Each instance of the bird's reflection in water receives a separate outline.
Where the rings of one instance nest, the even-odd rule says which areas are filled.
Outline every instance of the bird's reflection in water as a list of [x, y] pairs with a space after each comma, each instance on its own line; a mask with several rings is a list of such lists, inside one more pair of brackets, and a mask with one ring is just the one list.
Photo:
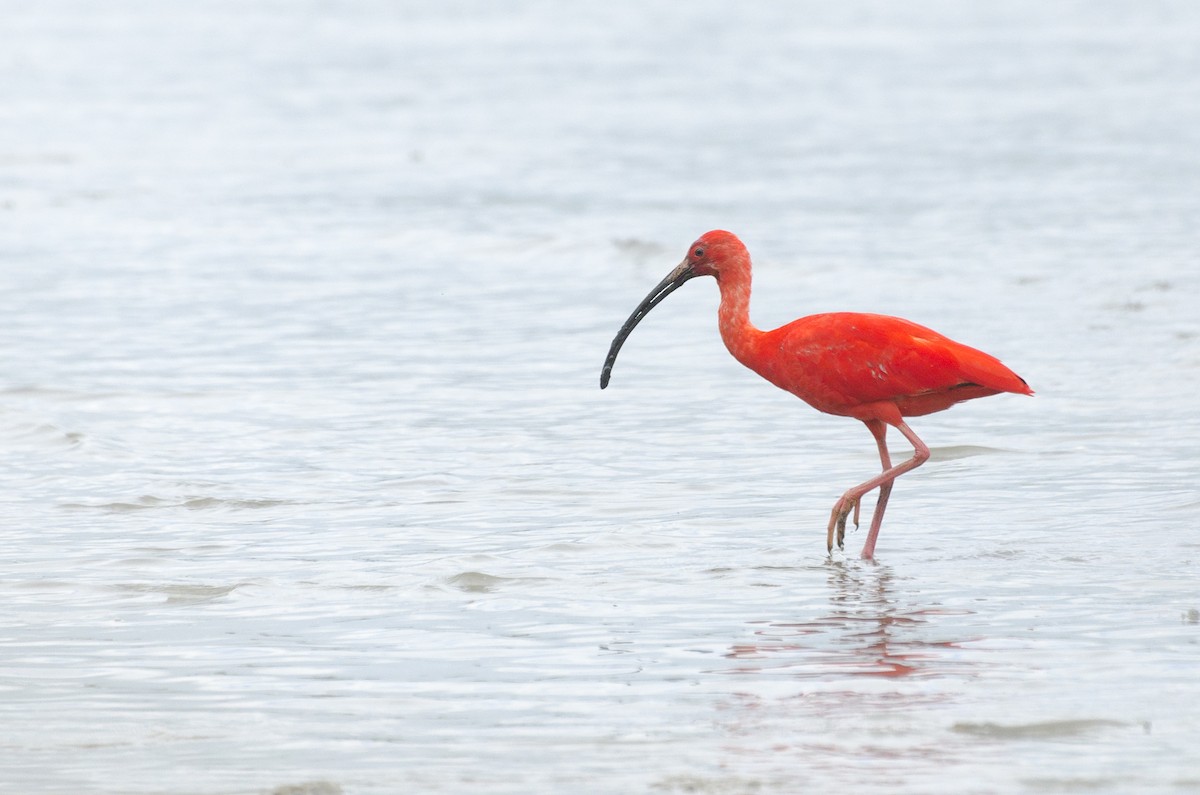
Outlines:
[[820, 599], [792, 605], [793, 617], [751, 622], [753, 642], [735, 644], [726, 652], [727, 672], [740, 678], [717, 707], [718, 723], [731, 739], [723, 748], [723, 763], [730, 769], [744, 769], [749, 758], [768, 779], [791, 780], [799, 770], [809, 780], [805, 791], [822, 792], [849, 788], [883, 793], [905, 778], [936, 780], [942, 770], [959, 763], [965, 752], [961, 743], [950, 742], [935, 728], [946, 721], [932, 717], [947, 709], [961, 691], [954, 681], [977, 676], [978, 657], [958, 645], [974, 639], [970, 611], [944, 608], [886, 565], [830, 560], [822, 563], [828, 585]]
[[750, 643], [735, 644], [725, 656], [741, 662], [731, 670], [735, 673], [760, 673], [769, 669], [805, 677], [836, 678], [844, 675], [883, 677], [932, 676], [967, 673], [962, 668], [968, 665], [953, 651], [965, 638], [946, 640], [933, 620], [938, 616], [963, 615], [970, 612], [913, 604], [912, 594], [897, 595], [896, 577], [891, 567], [830, 560], [825, 562], [829, 587], [829, 606], [820, 616], [799, 620], [767, 620], [754, 622], [756, 639]]

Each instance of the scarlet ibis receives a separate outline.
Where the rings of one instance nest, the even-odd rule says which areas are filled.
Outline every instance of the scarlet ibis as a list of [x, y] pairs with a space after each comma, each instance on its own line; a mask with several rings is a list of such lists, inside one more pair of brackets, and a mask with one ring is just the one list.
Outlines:
[[[861, 556], [871, 560], [894, 479], [926, 462], [929, 449], [903, 419], [937, 412], [963, 401], [1001, 393], [1034, 394], [1025, 381], [994, 357], [908, 320], [876, 314], [841, 312], [810, 315], [770, 331], [759, 330], [750, 322], [751, 260], [745, 245], [733, 233], [714, 229], [693, 242], [684, 260], [645, 297], [620, 329], [612, 343], [601, 372], [600, 387], [607, 387], [618, 351], [637, 324], [667, 296], [693, 277], [711, 275], [717, 279], [721, 297], [718, 313], [720, 335], [726, 347], [738, 361], [777, 386], [793, 394], [821, 412], [862, 420], [875, 438], [883, 472], [846, 491], [833, 505], [827, 531], [827, 550], [831, 552], [835, 535], [839, 548], [844, 548], [845, 524], [852, 510], [857, 528], [862, 497], [878, 487], [879, 495]], [[885, 437], [889, 426], [895, 427], [914, 447], [914, 456], [893, 467]]]

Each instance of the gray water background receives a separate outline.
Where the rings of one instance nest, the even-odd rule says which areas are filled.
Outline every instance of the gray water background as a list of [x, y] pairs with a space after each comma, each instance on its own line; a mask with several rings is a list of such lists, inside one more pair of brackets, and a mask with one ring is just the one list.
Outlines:
[[[547, 3], [543, 2], [2, 2], [0, 6], [0, 541], [0, 792], [333, 795], [340, 793], [1011, 793], [1200, 791], [1200, 260], [1200, 6], [1182, 2]], [[733, 229], [756, 257], [755, 322], [769, 328], [810, 312], [849, 309], [901, 314], [1001, 357], [1037, 389], [1037, 397], [997, 396], [914, 421], [935, 459], [897, 485], [874, 564], [824, 552], [824, 525], [835, 497], [876, 469], [874, 446], [860, 423], [821, 415], [738, 366], [719, 343], [712, 281], [687, 284], [636, 330], [603, 393], [598, 369], [616, 328], [701, 231]]]

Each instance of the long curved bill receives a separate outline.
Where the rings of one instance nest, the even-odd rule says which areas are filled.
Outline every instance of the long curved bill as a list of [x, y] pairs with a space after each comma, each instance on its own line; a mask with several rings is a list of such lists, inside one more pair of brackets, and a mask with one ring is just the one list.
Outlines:
[[615, 360], [624, 342], [639, 322], [656, 306], [672, 292], [696, 275], [692, 270], [689, 262], [685, 259], [654, 288], [638, 306], [619, 330], [611, 345], [602, 369], [600, 379], [600, 386], [602, 390], [608, 385]]

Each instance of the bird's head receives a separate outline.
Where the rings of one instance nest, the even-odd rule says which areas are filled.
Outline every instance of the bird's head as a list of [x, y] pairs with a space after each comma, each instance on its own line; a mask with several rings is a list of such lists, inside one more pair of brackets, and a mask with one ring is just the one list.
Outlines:
[[724, 230], [714, 230], [706, 233], [697, 239], [690, 247], [684, 260], [676, 270], [687, 267], [693, 276], [711, 275], [719, 278], [722, 268], [741, 260], [747, 253], [745, 246], [737, 236]]
[[748, 268], [748, 253], [743, 243], [732, 233], [721, 230], [713, 230], [699, 237], [690, 247], [683, 261], [656, 286], [637, 307], [621, 328], [612, 343], [601, 373], [601, 389], [607, 386], [616, 357], [625, 340], [644, 316], [668, 295], [689, 280], [698, 276], [712, 275], [719, 280], [723, 269], [736, 266]]

